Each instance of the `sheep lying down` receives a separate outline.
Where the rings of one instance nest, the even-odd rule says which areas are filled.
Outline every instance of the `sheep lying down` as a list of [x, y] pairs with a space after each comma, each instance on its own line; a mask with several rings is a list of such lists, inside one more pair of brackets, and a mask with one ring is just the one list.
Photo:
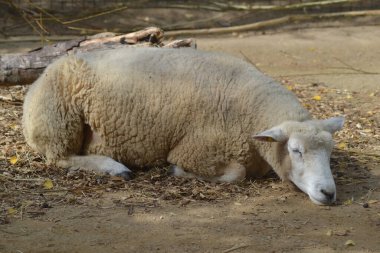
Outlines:
[[314, 121], [291, 92], [244, 61], [222, 54], [205, 52], [189, 49], [121, 48], [61, 58], [49, 66], [29, 90], [24, 102], [23, 128], [27, 143], [34, 149], [46, 155], [48, 163], [67, 168], [86, 168], [130, 178], [132, 169], [158, 166], [173, 165], [175, 176], [198, 177], [205, 180], [230, 182], [242, 180], [246, 177], [260, 177], [272, 169], [284, 180], [290, 180], [309, 196], [312, 201], [318, 204], [332, 204], [336, 198], [336, 189], [329, 162], [333, 145], [332, 134], [343, 127], [344, 120], [340, 117]]

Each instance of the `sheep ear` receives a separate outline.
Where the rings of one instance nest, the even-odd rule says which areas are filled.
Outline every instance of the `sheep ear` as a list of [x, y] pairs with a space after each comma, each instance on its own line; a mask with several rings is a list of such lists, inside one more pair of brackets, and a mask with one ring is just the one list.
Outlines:
[[341, 130], [343, 128], [344, 122], [345, 121], [344, 117], [334, 117], [324, 120], [320, 120], [320, 124], [321, 124], [323, 129], [333, 134], [334, 133], [337, 131]]
[[288, 138], [281, 129], [282, 128], [277, 127], [275, 127], [253, 136], [252, 136], [255, 140], [267, 142], [283, 142], [287, 140]]

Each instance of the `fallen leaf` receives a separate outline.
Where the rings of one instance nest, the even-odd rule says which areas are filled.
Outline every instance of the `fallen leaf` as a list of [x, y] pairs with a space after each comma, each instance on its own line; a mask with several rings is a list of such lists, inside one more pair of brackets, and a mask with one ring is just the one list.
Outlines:
[[315, 96], [311, 99], [318, 101], [322, 100], [321, 99], [321, 96], [317, 95]]
[[334, 232], [334, 235], [340, 236], [344, 236], [348, 235], [349, 231], [350, 230], [345, 229], [343, 230], [339, 230]]
[[345, 242], [345, 246], [355, 246], [355, 242], [352, 240], [348, 240]]
[[13, 165], [15, 165], [18, 161], [18, 157], [16, 156], [12, 156], [11, 158], [10, 156], [9, 162]]
[[16, 124], [10, 124], [9, 127], [14, 130], [16, 130], [20, 127]]
[[346, 98], [348, 99], [352, 99], [352, 96], [351, 95], [347, 95]]
[[331, 229], [329, 229], [326, 234], [328, 236], [332, 236], [333, 232]]
[[346, 205], [350, 205], [354, 202], [353, 201], [352, 199], [349, 199], [343, 202], [345, 203], [342, 204]]
[[293, 87], [290, 85], [286, 85], [286, 88], [291, 91], [293, 90]]
[[336, 146], [340, 149], [346, 149], [347, 148], [347, 144], [343, 142], [340, 143]]
[[16, 209], [12, 208], [8, 208], [7, 211], [7, 215], [13, 215], [18, 211]]
[[380, 201], [378, 200], [370, 200], [369, 199], [368, 204], [374, 204]]
[[46, 189], [52, 189], [53, 188], [53, 184], [52, 180], [48, 179], [46, 179], [43, 184], [43, 188]]
[[119, 176], [112, 176], [110, 177], [111, 181], [124, 181], [124, 178]]

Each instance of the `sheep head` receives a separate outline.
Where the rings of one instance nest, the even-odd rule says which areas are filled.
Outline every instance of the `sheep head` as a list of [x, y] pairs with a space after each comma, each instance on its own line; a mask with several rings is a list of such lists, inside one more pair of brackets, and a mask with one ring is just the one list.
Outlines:
[[[279, 142], [280, 152], [278, 159], [289, 161], [290, 168], [286, 174], [287, 179], [291, 181], [304, 192], [309, 195], [310, 198], [315, 204], [326, 205], [334, 203], [336, 199], [336, 188], [330, 167], [330, 159], [331, 153], [334, 143], [331, 135], [342, 128], [344, 123], [344, 118], [339, 117], [323, 120], [312, 120], [303, 122], [287, 121], [281, 124], [252, 137], [258, 141], [275, 142]], [[275, 172], [284, 168], [274, 168]]]

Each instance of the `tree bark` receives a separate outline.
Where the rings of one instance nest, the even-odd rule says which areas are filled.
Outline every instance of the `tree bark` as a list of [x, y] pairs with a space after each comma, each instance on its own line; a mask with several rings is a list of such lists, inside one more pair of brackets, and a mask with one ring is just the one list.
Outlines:
[[60, 42], [30, 51], [26, 53], [14, 54], [7, 54], [0, 56], [0, 86], [20, 85], [29, 84], [36, 80], [46, 67], [57, 58], [64, 55], [80, 53], [109, 48], [116, 48], [130, 46], [140, 46], [147, 47], [151, 46], [176, 48], [181, 47], [195, 47], [195, 42], [191, 39], [173, 41], [165, 46], [162, 42], [163, 38], [163, 32], [160, 28], [150, 27], [143, 30], [123, 35], [116, 35], [112, 33], [103, 33], [88, 37], [84, 37], [76, 39], [70, 41]]

